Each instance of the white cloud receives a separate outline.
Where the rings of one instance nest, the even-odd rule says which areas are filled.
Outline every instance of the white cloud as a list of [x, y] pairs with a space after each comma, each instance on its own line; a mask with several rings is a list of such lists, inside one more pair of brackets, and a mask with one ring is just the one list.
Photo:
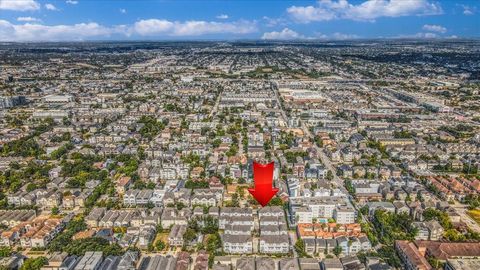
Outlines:
[[133, 27], [134, 32], [144, 36], [166, 35], [173, 36], [198, 36], [202, 35], [226, 33], [235, 34], [245, 34], [252, 33], [257, 31], [256, 23], [248, 21], [241, 21], [225, 23], [224, 22], [204, 21], [186, 21], [184, 22], [155, 19], [149, 19], [145, 20], [141, 20], [136, 22]]
[[420, 38], [428, 38], [426, 39], [438, 38], [438, 35], [434, 33], [417, 33], [416, 36]]
[[0, 10], [4, 10], [23, 11], [27, 11], [36, 10], [40, 9], [40, 4], [34, 0], [0, 0]]
[[267, 32], [263, 34], [262, 39], [269, 40], [287, 40], [298, 39], [302, 39], [306, 38], [302, 35], [288, 28], [284, 28], [283, 30], [279, 32], [277, 31]]
[[265, 22], [265, 26], [269, 27], [273, 27], [279, 25], [285, 25], [287, 24], [287, 20], [284, 18], [273, 18], [266, 16], [265, 16], [262, 18]]
[[349, 40], [356, 39], [360, 38], [360, 36], [353, 34], [348, 34], [336, 32], [332, 34], [326, 35], [328, 34], [324, 34], [317, 32], [314, 35], [313, 39], [326, 40]]
[[123, 8], [119, 9], [119, 12], [123, 14], [126, 14], [127, 12], [127, 10]]
[[423, 25], [422, 29], [426, 31], [433, 32], [442, 33], [446, 33], [447, 31], [448, 30], [444, 27], [440, 25], [433, 25], [425, 24], [427, 25]]
[[396, 17], [418, 15], [416, 16], [429, 15], [435, 15], [442, 14], [443, 11], [440, 5], [429, 0], [367, 0], [357, 5], [351, 4], [346, 0], [319, 0], [316, 6], [292, 6], [286, 9], [292, 18], [301, 23], [308, 23], [314, 21], [326, 21], [338, 19], [345, 19], [361, 21], [373, 21], [378, 18], [383, 17]]
[[430, 33], [421, 32], [411, 35], [400, 35], [393, 37], [395, 38], [406, 39], [404, 38], [411, 39], [430, 39], [439, 38], [438, 34], [434, 33]]
[[48, 10], [55, 11], [59, 10], [53, 5], [54, 4], [49, 3], [45, 4], [45, 8]]
[[471, 7], [466, 5], [461, 5], [461, 6], [463, 9], [463, 14], [468, 16], [476, 14], [475, 13], [476, 9], [475, 7]]
[[335, 19], [338, 16], [333, 12], [329, 11], [322, 8], [317, 8], [313, 6], [302, 7], [292, 6], [287, 9], [287, 12], [296, 20], [300, 22], [307, 23], [313, 21], [326, 21]]
[[29, 23], [21, 24], [13, 24], [4, 20], [0, 20], [0, 41], [51, 41], [74, 40], [81, 40], [98, 37], [104, 38], [116, 33], [121, 33], [126, 34], [125, 30], [120, 27], [111, 27], [111, 28], [102, 26], [96, 23], [82, 23], [71, 25], [60, 25], [50, 26], [39, 24], [33, 24]]
[[40, 22], [41, 20], [37, 18], [31, 17], [19, 17], [18, 16], [17, 21], [24, 22]]
[[140, 34], [141, 35], [152, 35], [166, 33], [171, 32], [174, 26], [174, 24], [173, 23], [167, 20], [151, 19], [147, 19], [149, 20], [141, 20], [136, 22], [133, 27], [136, 33]]
[[39, 23], [35, 18], [29, 17], [19, 17], [17, 21], [26, 22], [17, 24], [4, 20], [0, 20], [0, 41], [69, 41], [97, 39], [107, 39], [112, 36], [121, 37], [139, 36], [144, 37], [164, 37], [197, 36], [213, 34], [234, 34], [239, 35], [251, 33], [258, 31], [255, 21], [218, 22], [212, 21], [171, 21], [158, 19], [140, 20], [131, 25], [104, 26], [94, 22], [88, 23], [81, 23], [70, 25], [46, 25]]
[[74, 0], [67, 0], [66, 3], [69, 4], [75, 5], [78, 4], [78, 1]]
[[227, 19], [230, 17], [226, 14], [221, 14], [215, 17], [218, 19]]
[[331, 38], [337, 40], [345, 40], [358, 39], [359, 37], [358, 35], [352, 34], [337, 33], [339, 32], [332, 34]]

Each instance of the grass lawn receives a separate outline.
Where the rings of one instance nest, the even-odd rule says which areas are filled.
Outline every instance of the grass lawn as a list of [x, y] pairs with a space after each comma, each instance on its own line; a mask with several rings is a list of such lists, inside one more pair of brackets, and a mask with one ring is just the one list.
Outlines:
[[168, 236], [169, 234], [165, 232], [166, 233], [157, 233], [156, 237], [154, 241], [154, 244], [157, 240], [161, 240], [167, 244], [168, 242]]
[[480, 225], [480, 209], [475, 209], [473, 210], [469, 210], [468, 209], [467, 214], [471, 217]]
[[162, 240], [165, 244], [166, 246], [165, 250], [168, 250], [169, 245], [168, 244], [168, 233], [157, 233], [157, 234], [153, 242], [152, 242], [155, 246], [155, 244], [158, 240]]

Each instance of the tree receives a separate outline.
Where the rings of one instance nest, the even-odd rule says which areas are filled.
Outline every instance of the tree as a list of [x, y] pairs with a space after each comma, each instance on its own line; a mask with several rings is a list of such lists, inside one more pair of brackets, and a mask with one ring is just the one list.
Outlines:
[[301, 239], [297, 239], [296, 243], [295, 243], [294, 247], [296, 251], [300, 257], [304, 257], [306, 256], [305, 247], [304, 241]]
[[56, 206], [51, 209], [51, 214], [54, 215], [58, 215], [59, 213], [59, 208]]
[[162, 240], [158, 240], [157, 242], [156, 240], [155, 247], [158, 251], [163, 251], [161, 250], [165, 249], [166, 245]]
[[186, 207], [184, 203], [182, 202], [177, 202], [176, 204], [177, 210], [181, 210]]
[[425, 220], [425, 221], [436, 220], [439, 222], [442, 227], [446, 230], [453, 228], [453, 226], [447, 213], [446, 213], [432, 208], [428, 208], [423, 212], [423, 216]]
[[75, 218], [69, 222], [66, 227], [64, 231], [56, 236], [49, 245], [48, 248], [50, 252], [57, 252], [64, 251], [69, 243], [71, 242], [71, 239], [75, 233], [87, 229], [87, 227], [85, 223], [83, 218]]
[[[163, 122], [159, 121], [152, 116], [142, 116], [138, 122], [140, 123], [138, 124], [143, 124], [139, 131], [142, 136], [142, 137], [146, 138], [150, 140], [158, 134], [162, 130], [165, 128], [165, 124]], [[167, 104], [167, 106], [169, 105], [173, 105], [171, 104]]]
[[393, 245], [395, 240], [414, 240], [415, 237], [418, 231], [419, 230], [412, 225], [413, 220], [409, 215], [405, 213], [399, 214], [391, 213], [384, 210], [376, 210], [373, 218], [372, 223], [378, 236], [381, 243], [387, 245]]
[[205, 234], [212, 234], [217, 233], [219, 228], [218, 224], [218, 220], [209, 215], [207, 215], [203, 220], [203, 226], [201, 230], [202, 233]]
[[342, 247], [337, 245], [333, 250], [333, 252], [337, 257], [341, 254], [343, 250]]
[[333, 180], [333, 174], [329, 169], [327, 172], [326, 179], [330, 181]]
[[214, 254], [218, 249], [222, 247], [222, 244], [220, 236], [218, 233], [214, 233], [216, 234], [212, 234], [207, 237], [206, 248], [209, 254]]
[[275, 197], [272, 198], [268, 204], [268, 206], [282, 206], [283, 208], [284, 204], [284, 203], [281, 198], [275, 196]]
[[46, 265], [48, 263], [48, 259], [45, 257], [38, 257], [36, 258], [30, 258], [26, 260], [20, 268], [20, 270], [40, 270], [42, 266]]
[[82, 239], [72, 241], [65, 247], [64, 251], [70, 254], [73, 254], [79, 256], [84, 255], [86, 251], [102, 251], [106, 257], [107, 256], [112, 255], [117, 256], [123, 253], [122, 248], [117, 244], [110, 244], [109, 241], [103, 238], [95, 237], [90, 238]]
[[444, 237], [450, 241], [458, 242], [459, 241], [465, 241], [466, 239], [466, 238], [463, 234], [459, 233], [456, 229], [449, 229], [445, 231], [444, 236]]
[[378, 250], [378, 256], [384, 259], [388, 264], [397, 268], [400, 268], [401, 266], [401, 262], [399, 257], [398, 257], [394, 247], [392, 246], [383, 246], [379, 249]]
[[187, 229], [183, 236], [183, 240], [187, 243], [189, 243], [193, 241], [196, 237], [197, 236], [195, 230], [191, 228], [187, 228]]
[[0, 257], [8, 257], [10, 256], [12, 252], [11, 248], [7, 247], [0, 247]]
[[217, 139], [219, 138], [215, 139], [212, 143], [213, 148], [215, 148], [219, 147], [222, 141], [220, 140], [222, 139]]

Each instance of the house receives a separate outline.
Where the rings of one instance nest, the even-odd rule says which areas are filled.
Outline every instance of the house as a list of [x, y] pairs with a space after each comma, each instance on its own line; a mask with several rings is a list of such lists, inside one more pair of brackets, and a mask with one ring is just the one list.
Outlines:
[[15, 254], [8, 257], [6, 257], [0, 258], [0, 267], [7, 269], [18, 270], [22, 266], [24, 261], [27, 258], [22, 255], [18, 254]]
[[400, 201], [394, 201], [393, 204], [395, 208], [395, 213], [398, 214], [405, 214], [409, 215], [410, 213], [410, 209], [404, 202]]
[[256, 265], [256, 270], [277, 270], [277, 268], [275, 262], [272, 258], [264, 257], [256, 257], [255, 261]]
[[61, 193], [51, 190], [46, 193], [41, 195], [37, 197], [37, 204], [38, 204], [44, 209], [52, 209], [52, 208], [60, 206], [62, 203], [62, 197]]
[[258, 210], [258, 214], [259, 218], [266, 217], [284, 217], [285, 215], [285, 213], [281, 206], [267, 206], [265, 207], [263, 207]]
[[123, 197], [123, 201], [124, 205], [129, 206], [133, 206], [142, 205], [144, 206], [148, 204], [153, 196], [154, 191], [148, 189], [144, 190], [131, 189], [127, 191], [126, 191]]
[[336, 223], [343, 224], [348, 224], [355, 223], [355, 218], [356, 214], [355, 210], [351, 207], [349, 207], [337, 206], [334, 211], [333, 214], [333, 218], [335, 219]]
[[179, 225], [175, 224], [171, 229], [168, 237], [168, 241], [171, 247], [172, 246], [183, 246], [184, 242], [183, 240], [183, 236], [187, 229], [187, 226], [185, 225]]
[[[323, 254], [328, 253], [327, 246], [327, 241], [328, 240], [324, 239], [317, 238], [316, 241], [316, 253], [319, 254]], [[332, 238], [331, 240], [333, 240]]]
[[282, 223], [283, 224], [271, 225], [260, 225], [260, 226], [259, 230], [261, 235], [284, 235], [288, 234], [288, 232], [286, 224]]
[[434, 241], [439, 240], [442, 238], [444, 231], [444, 230], [440, 223], [439, 222], [435, 220], [433, 220], [425, 222], [425, 225], [429, 232], [429, 240], [430, 240]]
[[135, 267], [140, 255], [139, 252], [133, 251], [126, 251], [120, 258], [120, 259], [117, 265], [117, 269], [120, 270], [135, 270]]
[[182, 225], [187, 225], [191, 214], [190, 210], [187, 208], [183, 208], [182, 210], [178, 210], [175, 208], [168, 207], [163, 210], [163, 212], [161, 216], [161, 224], [163, 228], [168, 228], [173, 225], [175, 224]]
[[222, 207], [220, 212], [219, 223], [219, 229], [225, 229], [226, 224], [237, 225], [250, 225], [253, 231], [254, 226], [254, 222], [252, 210], [248, 208], [230, 207]]
[[119, 178], [118, 178], [115, 184], [115, 190], [117, 193], [121, 195], [125, 193], [125, 192], [128, 188], [132, 182], [131, 178], [128, 176], [123, 176]]
[[310, 255], [314, 255], [317, 251], [316, 239], [312, 238], [305, 238], [307, 239], [303, 239], [304, 244], [305, 252]]
[[191, 204], [194, 205], [212, 206], [216, 206], [217, 204], [216, 198], [214, 194], [203, 195], [201, 194], [194, 194], [191, 199]]
[[62, 263], [68, 256], [69, 255], [65, 252], [54, 252], [48, 260], [48, 264], [42, 267], [41, 270], [54, 270], [59, 269], [59, 268], [62, 264]]
[[178, 253], [177, 258], [176, 266], [175, 270], [188, 270], [190, 265], [191, 259], [191, 257], [189, 253], [187, 252], [183, 252], [183, 251]]
[[313, 220], [313, 214], [311, 209], [307, 207], [298, 207], [295, 212], [297, 224], [311, 224]]
[[239, 254], [249, 254], [253, 252], [253, 248], [252, 237], [248, 235], [239, 235], [223, 234], [222, 237], [223, 248], [224, 252], [228, 253]]
[[342, 248], [342, 254], [349, 255], [349, 240], [348, 238], [344, 236], [341, 236], [337, 238], [336, 237], [337, 245]]
[[144, 269], [149, 270], [175, 270], [176, 264], [176, 258], [170, 255], [164, 256], [158, 255], [156, 255], [152, 257], [144, 257], [140, 263], [140, 265], [145, 265]]
[[376, 210], [384, 210], [393, 213], [395, 213], [395, 207], [392, 203], [388, 202], [369, 202], [365, 205], [367, 205], [369, 210], [369, 215], [372, 216]]
[[249, 225], [239, 225], [227, 224], [225, 227], [224, 233], [226, 234], [237, 235], [251, 235], [252, 233], [252, 227]]
[[123, 195], [131, 184], [131, 178], [127, 176], [123, 176], [123, 177], [118, 178], [115, 184], [115, 189], [118, 194]]
[[208, 270], [209, 266], [208, 265], [208, 261], [209, 255], [206, 251], [202, 250], [197, 253], [197, 258], [196, 256], [195, 263], [193, 269], [194, 270]]
[[324, 270], [344, 270], [342, 262], [337, 258], [326, 258], [321, 261], [322, 268]]
[[44, 216], [39, 216], [32, 220], [18, 225], [22, 227], [21, 231], [24, 231], [24, 234], [20, 235], [20, 244], [23, 248], [38, 247], [46, 247], [53, 239], [57, 235], [62, 231], [65, 225], [65, 221], [58, 218], [51, 218]]
[[320, 270], [320, 265], [318, 260], [314, 258], [299, 258], [300, 269], [316, 270]]
[[405, 270], [429, 270], [433, 269], [426, 259], [412, 242], [401, 240], [402, 241], [397, 240], [395, 243], [395, 248], [404, 265]]
[[281, 258], [279, 262], [279, 270], [300, 270], [300, 266], [297, 258]]
[[88, 227], [94, 228], [97, 227], [100, 220], [102, 218], [106, 211], [106, 208], [96, 208], [96, 207], [92, 209], [85, 219], [85, 223], [86, 223]]
[[255, 258], [251, 257], [242, 257], [238, 259], [236, 263], [236, 269], [239, 270], [255, 270]]
[[154, 239], [156, 234], [156, 230], [155, 225], [151, 224], [146, 224], [139, 227], [138, 240], [137, 246], [142, 249], [147, 249], [149, 245]]
[[101, 263], [102, 263], [102, 259], [103, 253], [101, 252], [97, 252], [87, 251], [77, 264], [74, 269], [75, 270], [87, 270], [98, 269]]
[[478, 258], [461, 258], [455, 259], [451, 258], [453, 259], [447, 259], [447, 261], [444, 269], [449, 270], [475, 270], [480, 269], [480, 259]]
[[260, 247], [259, 251], [262, 253], [273, 254], [277, 254], [288, 253], [290, 249], [289, 246], [290, 246], [289, 237], [288, 235], [261, 235], [259, 241]]
[[217, 219], [218, 219], [219, 215], [219, 208], [217, 207], [210, 207], [208, 210], [208, 215], [213, 217]]
[[362, 263], [360, 261], [357, 256], [348, 256], [340, 258], [340, 260], [345, 270], [346, 269], [352, 269], [361, 270], [365, 269], [365, 265]]
[[361, 244], [361, 249], [364, 251], [368, 251], [372, 249], [372, 246], [370, 241], [367, 236], [362, 236], [358, 238]]
[[348, 254], [350, 255], [354, 255], [361, 251], [362, 249], [362, 244], [359, 239], [360, 238], [354, 237], [350, 237], [348, 244]]
[[425, 222], [413, 222], [412, 225], [417, 229], [417, 233], [415, 237], [415, 240], [429, 240], [429, 229], [426, 227]]

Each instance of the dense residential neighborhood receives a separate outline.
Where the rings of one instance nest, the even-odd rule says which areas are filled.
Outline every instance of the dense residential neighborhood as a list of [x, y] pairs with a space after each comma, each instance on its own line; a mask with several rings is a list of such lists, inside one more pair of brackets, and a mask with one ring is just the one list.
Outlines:
[[[430, 42], [395, 40], [367, 42], [131, 42], [0, 44], [0, 269], [76, 270], [80, 269], [213, 270], [448, 269], [479, 269], [480, 265], [480, 53], [478, 41], [463, 40]], [[253, 162], [264, 163], [274, 162], [273, 187], [280, 189], [263, 208], [248, 191], [254, 184]]]

